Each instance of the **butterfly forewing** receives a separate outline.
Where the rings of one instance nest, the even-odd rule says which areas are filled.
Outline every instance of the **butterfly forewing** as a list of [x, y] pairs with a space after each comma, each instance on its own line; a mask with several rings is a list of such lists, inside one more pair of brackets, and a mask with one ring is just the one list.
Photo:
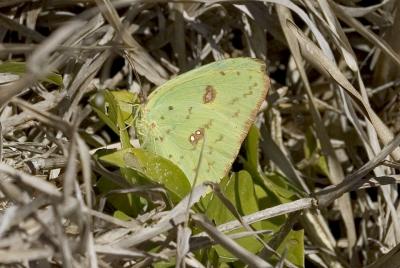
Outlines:
[[201, 150], [204, 142], [204, 149], [198, 175], [198, 181], [202, 182], [206, 180], [219, 181], [229, 170], [252, 123], [269, 87], [269, 81], [265, 73], [265, 65], [260, 61], [248, 58], [238, 58], [219, 61], [202, 67], [179, 76], [158, 88], [150, 95], [148, 103], [144, 107], [139, 124], [143, 147], [170, 160], [180, 167], [192, 182], [195, 176]]

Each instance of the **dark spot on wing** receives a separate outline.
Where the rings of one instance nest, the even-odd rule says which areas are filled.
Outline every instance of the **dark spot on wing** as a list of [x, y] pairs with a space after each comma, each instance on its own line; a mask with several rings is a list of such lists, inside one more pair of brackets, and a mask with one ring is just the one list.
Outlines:
[[229, 103], [231, 105], [232, 105], [239, 101], [240, 99], [237, 97], [233, 98]]
[[170, 109], [170, 111], [174, 109], [174, 107], [173, 106], [169, 106], [168, 109], [169, 111]]
[[209, 129], [211, 127], [214, 120], [215, 119], [210, 119], [204, 126], [204, 128]]
[[220, 74], [224, 76], [225, 74], [225, 72], [221, 71], [220, 70]]
[[213, 102], [215, 100], [217, 92], [213, 86], [209, 85], [208, 85], [205, 90], [205, 92], [203, 96], [203, 102], [204, 104]]
[[224, 137], [221, 133], [218, 138], [219, 139], [217, 139], [213, 142], [216, 142], [214, 143], [222, 141]]
[[238, 117], [240, 113], [240, 109], [238, 109], [232, 116], [233, 118]]
[[243, 94], [243, 97], [249, 96], [253, 94], [253, 92], [254, 91], [250, 90], [249, 91]]
[[193, 107], [192, 106], [188, 108], [188, 114], [186, 115], [186, 119], [190, 119], [190, 115], [191, 117]]
[[215, 164], [215, 161], [210, 161], [212, 162], [207, 162], [208, 167], [207, 172], [210, 172], [211, 170], [211, 168], [213, 168]]

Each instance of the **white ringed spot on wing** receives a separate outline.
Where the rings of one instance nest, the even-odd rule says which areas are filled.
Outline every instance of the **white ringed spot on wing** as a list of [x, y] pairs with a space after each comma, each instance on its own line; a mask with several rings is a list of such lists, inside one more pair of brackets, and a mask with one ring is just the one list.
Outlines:
[[199, 141], [200, 140], [204, 137], [204, 128], [200, 128], [198, 129], [193, 133], [189, 136], [189, 142], [193, 145], [197, 145], [197, 144]]

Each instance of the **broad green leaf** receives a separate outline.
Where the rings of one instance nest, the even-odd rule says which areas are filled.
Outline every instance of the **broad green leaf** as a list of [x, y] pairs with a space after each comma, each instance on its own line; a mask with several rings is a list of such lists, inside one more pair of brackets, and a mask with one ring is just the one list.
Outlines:
[[[107, 201], [114, 206], [113, 207], [129, 216], [136, 217], [140, 210], [141, 205], [138, 197], [132, 194], [111, 194], [107, 196]], [[110, 192], [111, 190], [122, 189], [112, 181], [104, 177], [101, 177], [96, 184], [97, 189], [103, 194]]]
[[302, 230], [296, 231], [292, 230], [286, 237], [279, 247], [277, 251], [282, 254], [286, 249], [286, 258], [292, 263], [299, 267], [304, 267], [304, 231]]
[[128, 180], [133, 183], [145, 183], [154, 182], [163, 185], [167, 190], [173, 202], [177, 202], [180, 200], [190, 192], [191, 187], [186, 177], [182, 171], [169, 160], [141, 149], [135, 148], [128, 148], [130, 149], [120, 150], [111, 154], [100, 157], [101, 160], [122, 168], [128, 169], [130, 172], [126, 174]]
[[260, 134], [258, 128], [252, 126], [244, 144], [244, 147], [246, 151], [246, 158], [241, 158], [244, 167], [251, 175], [255, 183], [259, 184], [266, 191], [271, 202], [275, 205], [279, 204], [293, 200], [298, 192], [286, 182], [281, 181], [285, 179], [276, 175], [277, 174], [266, 175], [260, 172], [258, 167], [259, 159], [259, 151], [258, 153]]
[[[304, 240], [303, 231], [295, 231], [291, 230], [285, 238], [280, 245], [277, 250], [277, 252], [282, 254], [286, 250], [288, 251], [286, 256], [289, 261], [299, 266], [300, 267], [304, 267]], [[255, 191], [257, 196], [258, 204], [261, 209], [265, 209], [279, 204], [281, 203], [276, 203], [276, 198], [270, 195], [271, 192], [263, 190], [265, 189], [259, 186], [256, 186]], [[261, 222], [263, 229], [271, 230], [275, 232], [279, 231], [279, 228], [285, 223], [286, 219], [286, 215], [282, 215]], [[286, 181], [278, 174], [273, 174], [275, 175], [270, 175], [270, 179], [274, 180], [278, 186], [276, 187], [282, 187], [282, 189], [287, 189], [285, 188], [290, 187]], [[286, 203], [294, 200], [294, 196], [288, 196]], [[278, 261], [275, 257], [270, 261]]]
[[258, 169], [259, 161], [259, 151], [258, 153], [260, 135], [259, 130], [256, 126], [252, 125], [244, 143], [245, 150], [246, 154], [246, 161], [245, 165], [247, 165], [249, 169], [256, 170]]
[[[253, 181], [249, 173], [245, 171], [241, 171], [233, 174], [230, 178], [225, 177], [220, 184], [221, 190], [225, 196], [235, 207], [242, 216], [253, 213], [259, 210], [254, 189]], [[236, 219], [230, 211], [215, 194], [213, 198], [209, 203], [206, 215], [215, 222], [216, 226], [232, 220]], [[255, 253], [259, 251], [262, 244], [253, 237], [247, 237], [236, 240], [240, 245], [251, 252]], [[230, 261], [236, 260], [236, 258], [223, 248], [217, 245], [215, 248], [221, 258]], [[262, 230], [262, 223], [259, 222], [252, 225], [256, 230]], [[230, 233], [244, 232], [244, 228], [241, 228]]]

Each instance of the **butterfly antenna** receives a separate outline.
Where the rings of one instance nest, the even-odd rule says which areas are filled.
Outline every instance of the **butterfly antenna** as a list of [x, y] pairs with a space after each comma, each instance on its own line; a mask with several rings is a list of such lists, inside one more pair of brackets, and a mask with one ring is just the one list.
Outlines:
[[192, 188], [190, 192], [189, 197], [188, 204], [186, 209], [185, 224], [185, 228], [188, 227], [190, 205], [192, 201], [193, 190], [197, 184], [197, 182], [199, 171], [200, 169], [203, 156], [204, 149], [206, 141], [206, 135], [204, 134], [201, 148], [198, 161], [196, 168], [195, 176], [193, 182]]
[[140, 90], [139, 92], [139, 96], [140, 100], [144, 103], [147, 98], [146, 94], [145, 93], [142, 89], [142, 85], [140, 77], [135, 67], [135, 65], [133, 61], [130, 53], [129, 52], [129, 51], [124, 50], [124, 54], [126, 59], [127, 59], [129, 64], [131, 67], [138, 82]]

